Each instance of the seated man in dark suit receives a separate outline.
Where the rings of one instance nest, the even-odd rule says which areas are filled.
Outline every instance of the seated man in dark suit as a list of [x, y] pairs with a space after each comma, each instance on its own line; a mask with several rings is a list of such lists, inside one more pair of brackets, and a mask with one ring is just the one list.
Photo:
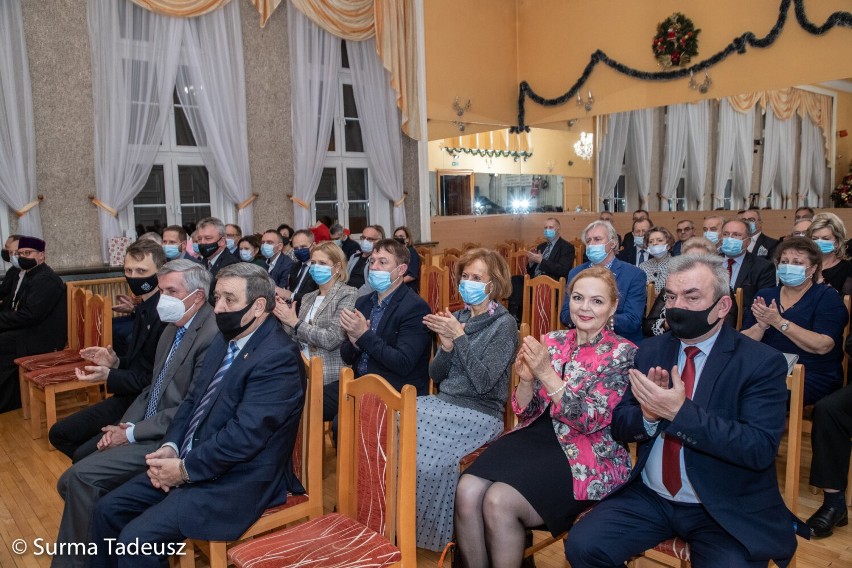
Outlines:
[[[623, 239], [619, 239], [622, 250], [630, 248], [634, 246], [634, 236], [632, 231], [625, 234]], [[643, 209], [637, 209], [632, 214], [632, 223], [634, 224], [638, 221], [645, 219], [649, 220], [650, 223], [649, 212]], [[649, 223], [649, 227], [653, 225]]]
[[166, 263], [162, 246], [150, 240], [137, 240], [126, 250], [124, 268], [125, 276], [132, 293], [141, 299], [134, 312], [128, 353], [120, 357], [110, 348], [92, 347], [81, 350], [81, 356], [93, 363], [76, 370], [78, 380], [106, 380], [107, 390], [112, 396], [92, 406], [87, 407], [56, 423], [49, 431], [49, 439], [52, 444], [75, 462], [96, 451], [103, 427], [117, 423], [135, 399], [151, 382], [157, 344], [165, 326], [159, 318], [157, 307], [160, 295], [158, 287], [157, 271]]
[[675, 535], [689, 543], [692, 566], [766, 567], [770, 560], [786, 567], [797, 548], [796, 533], [806, 537], [808, 528], [787, 509], [780, 494], [774, 462], [785, 427], [787, 394], [785, 386], [786, 360], [780, 353], [737, 332], [723, 322], [732, 304], [728, 291], [728, 276], [721, 258], [708, 255], [686, 255], [671, 260], [665, 290], [667, 315], [672, 331], [643, 341], [630, 372], [631, 385], [612, 415], [612, 436], [621, 443], [638, 442], [638, 460], [627, 483], [600, 503], [571, 529], [564, 551], [573, 568], [615, 566]]
[[[547, 241], [539, 245], [528, 253], [528, 261], [527, 272], [531, 278], [541, 275], [545, 275], [557, 281], [561, 278], [567, 278], [568, 274], [573, 266], [575, 258], [575, 250], [573, 245], [561, 237], [561, 223], [555, 218], [551, 217], [546, 219], [544, 227], [544, 235]], [[517, 275], [511, 277], [512, 285], [512, 291], [509, 301], [508, 310], [520, 322], [522, 318], [523, 286], [523, 277]]]
[[266, 269], [275, 286], [277, 296], [284, 298], [289, 284], [289, 277], [293, 262], [283, 251], [284, 245], [284, 239], [278, 231], [268, 230], [262, 234], [261, 249], [261, 254], [266, 260]]
[[61, 279], [45, 262], [45, 241], [34, 237], [22, 236], [18, 241], [18, 248], [10, 254], [10, 259], [16, 259], [20, 273], [7, 299], [0, 308], [0, 414], [21, 407], [20, 386], [17, 367], [13, 361], [19, 357], [55, 351], [64, 347], [67, 339], [66, 314], [67, 306], [65, 285]]
[[[614, 318], [614, 329], [616, 333], [637, 344], [643, 339], [642, 325], [647, 295], [645, 273], [638, 268], [617, 259], [615, 255], [617, 248], [618, 236], [613, 226], [609, 222], [597, 220], [591, 223], [584, 229], [582, 237], [586, 245], [586, 254], [591, 260], [572, 269], [568, 276], [568, 283], [581, 271], [594, 265], [604, 266], [612, 272], [616, 280], [619, 296], [619, 301]], [[560, 321], [570, 328], [574, 325], [570, 318], [569, 299], [567, 293], [560, 314]]]
[[[356, 377], [371, 373], [379, 374], [399, 391], [406, 383], [415, 386], [419, 395], [428, 394], [428, 366], [431, 342], [430, 332], [423, 324], [423, 317], [431, 312], [424, 300], [403, 283], [409, 255], [408, 248], [393, 239], [384, 239], [376, 242], [370, 257], [369, 284], [374, 291], [357, 299], [355, 310], [341, 310], [340, 324], [347, 336], [340, 348], [343, 362], [352, 367]], [[338, 381], [324, 386], [324, 420], [336, 419], [338, 402]]]
[[296, 302], [296, 307], [297, 314], [301, 304], [302, 296], [316, 290], [317, 286], [309, 272], [311, 253], [314, 242], [314, 233], [310, 230], [301, 230], [295, 232], [291, 240], [296, 261], [290, 268], [287, 287], [280, 295], [283, 299]]
[[747, 210], [742, 210], [738, 212], [738, 218], [747, 225], [750, 240], [747, 251], [759, 257], [772, 261], [774, 251], [779, 241], [762, 233], [762, 220], [759, 208], [751, 208]]
[[114, 566], [120, 558], [108, 555], [108, 541], [115, 547], [137, 542], [160, 545], [150, 556], [133, 556], [133, 565], [157, 567], [186, 538], [214, 541], [232, 541], [242, 534], [268, 507], [283, 504], [289, 493], [304, 493], [304, 489], [292, 472], [292, 454], [303, 406], [306, 380], [299, 350], [274, 317], [270, 317], [275, 303], [274, 287], [263, 268], [248, 262], [223, 268], [216, 283], [214, 314], [219, 331], [208, 348], [201, 371], [195, 376], [193, 388], [178, 409], [159, 449], [145, 457], [148, 469], [98, 500], [92, 519], [91, 540], [98, 545], [98, 556], [89, 559], [91, 567]]
[[678, 221], [676, 226], [677, 240], [671, 252], [671, 256], [677, 256], [681, 254], [682, 247], [685, 242], [686, 241], [695, 236], [695, 227], [693, 221], [689, 220]]
[[637, 267], [647, 260], [651, 258], [651, 256], [647, 249], [646, 235], [653, 226], [649, 218], [644, 218], [633, 222], [631, 236], [632, 246], [626, 246], [618, 253], [617, 258], [626, 263]]
[[747, 225], [741, 220], [729, 220], [722, 227], [722, 243], [720, 249], [725, 258], [725, 266], [730, 277], [731, 289], [735, 291], [738, 287], [743, 289], [743, 310], [750, 310], [756, 291], [776, 286], [776, 274], [774, 265], [770, 262], [746, 251], [751, 239], [747, 234], [748, 230]]
[[217, 218], [209, 217], [199, 221], [196, 232], [199, 254], [205, 260], [205, 265], [215, 278], [221, 268], [240, 262], [241, 261], [228, 250], [225, 234], [225, 224]]
[[[92, 511], [97, 500], [132, 476], [145, 471], [145, 456], [157, 449], [176, 412], [189, 390], [193, 379], [200, 371], [208, 347], [218, 331], [213, 310], [207, 302], [211, 276], [205, 268], [193, 261], [178, 259], [163, 266], [158, 273], [160, 295], [158, 310], [162, 321], [168, 323], [158, 342], [153, 382], [142, 391], [125, 413], [118, 424], [105, 426], [97, 445], [98, 451], [73, 464], [59, 479], [57, 489], [65, 504], [56, 543], [86, 542], [88, 538]], [[51, 567], [86, 567], [89, 561], [85, 556], [68, 554], [54, 556]]]
[[379, 225], [371, 225], [366, 227], [362, 231], [360, 244], [361, 254], [350, 257], [348, 264], [349, 279], [346, 284], [357, 289], [359, 296], [369, 295], [372, 291], [368, 283], [368, 276], [370, 268], [370, 260], [373, 249], [376, 243], [385, 238], [384, 228]]

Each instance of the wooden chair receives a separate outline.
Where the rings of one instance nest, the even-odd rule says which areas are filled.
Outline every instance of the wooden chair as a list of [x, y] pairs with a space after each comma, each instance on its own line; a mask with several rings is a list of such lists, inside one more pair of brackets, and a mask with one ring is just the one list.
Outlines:
[[347, 566], [390, 566], [407, 568], [416, 566], [415, 512], [416, 478], [416, 392], [413, 386], [405, 385], [400, 394], [379, 375], [368, 374], [355, 379], [350, 368], [341, 371], [340, 390], [337, 512], [235, 546], [228, 553], [229, 560], [238, 568], [261, 565], [264, 561], [276, 566], [342, 567]]
[[741, 330], [742, 328], [744, 304], [743, 296], [743, 292], [742, 288], [737, 288], [735, 291], [735, 300], [738, 310], [737, 321], [737, 325], [736, 329]]
[[481, 248], [481, 243], [473, 242], [463, 242], [462, 245], [462, 250], [466, 252], [466, 251], [477, 248]]
[[[76, 378], [75, 369], [87, 363], [84, 361], [35, 370], [24, 373], [28, 385], [31, 415], [30, 429], [32, 439], [41, 438], [42, 410], [43, 405], [48, 432], [57, 419], [56, 395], [66, 392], [85, 391], [87, 396], [84, 406], [96, 403], [105, 396], [105, 381], [81, 381]], [[112, 307], [110, 299], [100, 295], [87, 292], [88, 299], [85, 310], [85, 323], [84, 346], [98, 346], [105, 347], [112, 344]], [[48, 449], [53, 450], [52, 446], [48, 441]]]
[[463, 252], [463, 251], [457, 248], [451, 248], [453, 247], [449, 248], [445, 248], [443, 251], [443, 256], [445, 257], [449, 255], [453, 256], [458, 257], [462, 256]]
[[516, 252], [525, 248], [522, 240], [516, 239], [508, 239], [505, 241], [511, 248], [511, 252]]
[[540, 236], [535, 239], [533, 243], [532, 248], [534, 248], [541, 244], [547, 243], [547, 239], [542, 236]]
[[570, 243], [574, 246], [575, 252], [574, 267], [581, 265], [584, 261], [585, 252], [586, 246], [582, 240], [578, 239], [573, 239]]
[[[798, 515], [798, 505], [800, 474], [802, 434], [802, 404], [804, 388], [804, 367], [800, 364], [796, 364], [791, 375], [786, 376], [786, 383], [790, 396], [790, 411], [787, 426], [787, 449], [785, 469], [784, 501], [794, 515]], [[674, 538], [661, 543], [654, 548], [645, 552], [644, 556], [659, 563], [675, 568], [688, 568], [690, 564], [690, 552], [688, 543], [679, 538]], [[796, 562], [795, 555], [789, 566], [795, 568]]]
[[26, 356], [15, 359], [14, 363], [19, 366], [19, 381], [22, 404], [23, 419], [30, 419], [30, 403], [28, 386], [24, 375], [30, 371], [74, 363], [79, 363], [83, 361], [79, 353], [84, 346], [86, 303], [93, 293], [83, 288], [74, 288], [69, 294], [67, 320], [67, 347], [62, 350], [42, 354]]
[[511, 253], [509, 262], [510, 276], [522, 276], [527, 274], [528, 260], [528, 251], [522, 249]]
[[72, 292], [80, 288], [91, 291], [93, 293], [109, 298], [112, 305], [116, 305], [118, 295], [124, 295], [133, 296], [125, 277], [106, 278], [85, 280], [70, 281], [66, 283], [66, 289], [68, 290], [69, 306]]
[[464, 304], [458, 289], [458, 283], [455, 272], [455, 267], [460, 257], [453, 255], [444, 255], [441, 260], [442, 267], [447, 269], [449, 285], [447, 289], [448, 302], [448, 306], [451, 312], [462, 308]]
[[420, 290], [420, 294], [423, 299], [429, 306], [432, 313], [437, 313], [450, 305], [449, 296], [449, 271], [445, 268], [428, 265], [421, 265]]
[[[243, 542], [270, 531], [282, 528], [286, 525], [304, 519], [319, 519], [323, 513], [322, 463], [323, 457], [323, 423], [322, 419], [323, 369], [322, 359], [317, 356], [308, 360], [303, 356], [307, 379], [304, 408], [292, 456], [294, 474], [301, 480], [306, 491], [304, 495], [288, 495], [285, 504], [267, 509], [258, 520], [239, 537], [236, 542]], [[181, 568], [194, 567], [195, 549], [199, 549], [208, 556], [210, 568], [227, 568], [227, 546], [234, 544], [222, 541], [202, 542], [188, 539], [184, 554], [180, 559]]]
[[496, 244], [493, 249], [501, 256], [506, 260], [507, 264], [510, 262], [511, 253], [513, 252], [511, 245], [506, 243], [501, 244]]
[[522, 323], [527, 323], [530, 327], [530, 332], [533, 337], [540, 338], [540, 336], [563, 327], [559, 319], [560, 312], [564, 298], [566, 281], [564, 277], [557, 281], [545, 275], [541, 275], [531, 279], [528, 274], [524, 278], [522, 313]]
[[656, 291], [655, 286], [653, 282], [649, 282], [646, 286], [646, 303], [645, 314], [650, 313], [656, 299]]
[[415, 249], [420, 257], [421, 262], [421, 266], [432, 266], [432, 248], [427, 246], [416, 246]]

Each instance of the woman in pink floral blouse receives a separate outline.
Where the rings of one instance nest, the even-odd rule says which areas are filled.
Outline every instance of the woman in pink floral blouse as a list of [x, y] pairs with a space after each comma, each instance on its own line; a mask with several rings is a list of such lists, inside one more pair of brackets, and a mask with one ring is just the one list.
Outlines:
[[455, 526], [460, 551], [467, 567], [518, 566], [522, 562], [525, 529], [544, 525], [555, 536], [569, 529], [578, 515], [627, 480], [631, 468], [627, 450], [613, 440], [610, 429], [612, 411], [621, 399], [628, 385], [628, 371], [632, 366], [637, 346], [613, 333], [609, 324], [617, 306], [618, 294], [613, 274], [604, 267], [593, 267], [579, 273], [569, 285], [571, 318], [577, 329], [550, 332], [540, 341], [528, 336], [520, 347], [516, 365], [521, 380], [513, 396], [513, 407], [521, 422], [517, 429], [493, 443], [460, 478], [456, 495]]

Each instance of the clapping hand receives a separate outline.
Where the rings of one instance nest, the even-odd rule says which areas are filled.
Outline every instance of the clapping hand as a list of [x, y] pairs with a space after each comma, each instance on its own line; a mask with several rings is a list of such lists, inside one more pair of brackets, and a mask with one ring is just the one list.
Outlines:
[[452, 351], [454, 345], [453, 341], [464, 334], [465, 324], [460, 323], [447, 308], [442, 312], [426, 315], [423, 319], [424, 325], [430, 330], [438, 335], [443, 347], [445, 351]]
[[751, 308], [754, 316], [758, 323], [763, 329], [767, 329], [781, 322], [782, 318], [774, 298], [768, 306], [763, 297], [757, 296], [754, 301]]
[[112, 309], [116, 312], [126, 314], [132, 313], [135, 310], [136, 304], [134, 297], [122, 294], [116, 295], [116, 301]]
[[370, 323], [359, 310], [350, 310], [345, 308], [341, 311], [340, 318], [340, 324], [353, 346], [363, 334], [370, 329]]
[[289, 302], [283, 299], [280, 296], [276, 296], [275, 308], [273, 309], [273, 313], [278, 320], [290, 327], [294, 327], [298, 322], [298, 317], [296, 313], [296, 307], [295, 302]]
[[80, 356], [95, 365], [102, 366], [109, 368], [115, 368], [118, 363], [118, 357], [110, 344], [108, 347], [88, 347], [80, 350]]
[[546, 346], [531, 336], [526, 336], [521, 345], [519, 353], [534, 376], [541, 380], [549, 373], [555, 374], [551, 365], [551, 359]]
[[541, 254], [535, 249], [531, 249], [527, 254], [529, 261], [534, 264], [540, 264], [543, 258], [542, 252]]
[[[650, 422], [655, 422], [663, 418], [672, 421], [685, 400], [685, 389], [678, 369], [675, 365], [670, 373], [660, 367], [652, 367], [646, 375], [635, 369], [629, 370], [632, 393], [640, 405], [644, 418]], [[669, 387], [669, 378], [671, 378], [672, 387]]]
[[84, 366], [82, 369], [78, 367], [74, 369], [77, 379], [83, 381], [90, 381], [94, 382], [107, 380], [109, 374], [110, 368], [105, 366], [97, 365], [93, 365], [89, 366]]

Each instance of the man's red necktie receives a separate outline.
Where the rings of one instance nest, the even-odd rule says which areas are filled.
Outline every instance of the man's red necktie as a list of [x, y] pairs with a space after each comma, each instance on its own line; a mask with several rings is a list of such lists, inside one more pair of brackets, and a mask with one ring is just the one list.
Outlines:
[[[681, 441], [673, 436], [667, 434], [664, 439], [662, 462], [662, 474], [663, 484], [672, 496], [676, 495], [682, 487], [682, 483], [680, 467], [680, 453], [682, 446]], [[686, 398], [692, 399], [695, 379], [695, 367], [694, 358], [700, 351], [696, 346], [685, 347], [686, 361], [681, 371], [681, 379], [684, 384]]]

